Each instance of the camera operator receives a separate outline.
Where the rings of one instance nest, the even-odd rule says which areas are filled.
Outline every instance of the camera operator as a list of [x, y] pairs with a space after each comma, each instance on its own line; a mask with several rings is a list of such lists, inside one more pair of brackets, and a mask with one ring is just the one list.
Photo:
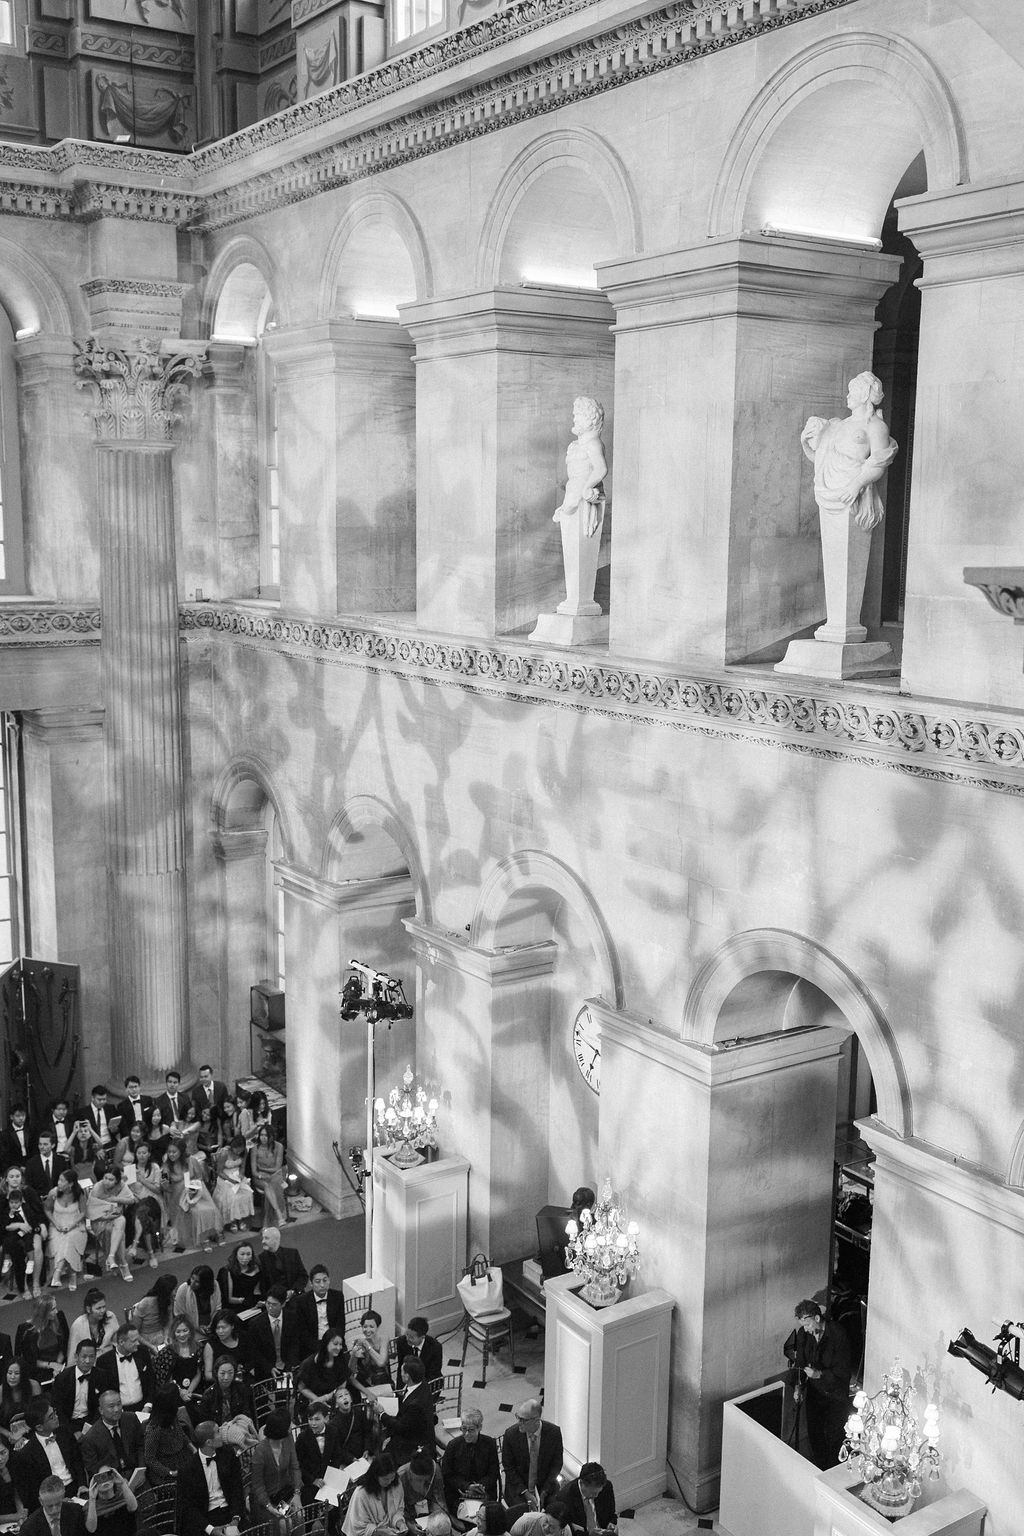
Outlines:
[[812, 1461], [822, 1470], [836, 1465], [850, 1408], [851, 1352], [847, 1336], [838, 1324], [825, 1320], [821, 1309], [814, 1301], [802, 1300], [795, 1309], [796, 1326], [785, 1343], [784, 1351], [792, 1367], [786, 1377], [793, 1389], [794, 1403], [804, 1403]]

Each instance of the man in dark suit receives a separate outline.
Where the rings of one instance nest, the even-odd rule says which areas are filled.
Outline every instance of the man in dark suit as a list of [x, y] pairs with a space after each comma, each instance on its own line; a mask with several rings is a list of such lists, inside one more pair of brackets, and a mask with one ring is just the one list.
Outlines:
[[219, 1111], [228, 1095], [226, 1083], [214, 1078], [212, 1069], [207, 1063], [199, 1067], [199, 1079], [192, 1091], [192, 1101], [199, 1115], [207, 1108]]
[[133, 1124], [138, 1123], [148, 1129], [154, 1102], [152, 1096], [142, 1094], [140, 1080], [137, 1076], [131, 1075], [125, 1078], [125, 1096], [118, 1102], [115, 1113], [119, 1118], [118, 1134], [123, 1137], [127, 1135]]
[[152, 1401], [155, 1384], [153, 1373], [153, 1355], [149, 1347], [141, 1342], [138, 1328], [127, 1321], [117, 1329], [113, 1349], [108, 1351], [98, 1359], [95, 1372], [98, 1392], [111, 1391], [118, 1394], [123, 1408], [135, 1410]]
[[436, 1417], [433, 1400], [426, 1382], [423, 1361], [410, 1355], [400, 1369], [399, 1412], [393, 1416], [379, 1410], [379, 1406], [371, 1401], [370, 1409], [378, 1419], [386, 1442], [385, 1447], [395, 1460], [396, 1467], [404, 1465], [418, 1449], [425, 1448], [433, 1455]]
[[166, 1090], [155, 1099], [154, 1109], [160, 1112], [163, 1125], [167, 1130], [177, 1120], [185, 1120], [190, 1101], [189, 1096], [181, 1090], [181, 1081], [179, 1072], [171, 1071], [165, 1075]]
[[106, 1085], [98, 1084], [92, 1088], [90, 1102], [79, 1113], [78, 1120], [87, 1120], [95, 1134], [99, 1149], [98, 1156], [109, 1156], [116, 1143], [118, 1126], [117, 1118], [110, 1104]]
[[28, 1536], [86, 1536], [85, 1514], [80, 1505], [66, 1502], [65, 1488], [60, 1476], [50, 1475], [44, 1478], [39, 1488], [39, 1504], [23, 1523], [19, 1536], [24, 1532]]
[[27, 1113], [24, 1106], [16, 1105], [11, 1109], [10, 1125], [0, 1134], [0, 1171], [5, 1171], [12, 1166], [24, 1166], [35, 1150], [35, 1140], [29, 1127]]
[[[617, 1527], [617, 1514], [613, 1487], [600, 1463], [588, 1462], [581, 1466], [578, 1478], [560, 1488], [547, 1500], [546, 1509], [557, 1517], [561, 1526], [569, 1526], [574, 1536], [588, 1536], [588, 1532], [596, 1532], [600, 1536], [606, 1536]], [[593, 1510], [593, 1524], [589, 1516]]]
[[400, 1367], [408, 1356], [418, 1356], [423, 1362], [427, 1381], [432, 1382], [443, 1375], [442, 1347], [438, 1340], [429, 1335], [429, 1324], [427, 1318], [413, 1316], [405, 1326], [404, 1335], [398, 1339], [396, 1351], [397, 1362]]
[[265, 1227], [261, 1235], [261, 1251], [259, 1257], [259, 1266], [267, 1291], [275, 1284], [283, 1284], [290, 1297], [304, 1292], [308, 1281], [308, 1275], [297, 1249], [281, 1246], [280, 1231], [277, 1227]]
[[53, 1130], [48, 1126], [38, 1132], [37, 1149], [24, 1166], [24, 1176], [26, 1185], [44, 1199], [54, 1187], [60, 1174], [67, 1171], [70, 1165], [67, 1159], [57, 1155], [55, 1151]]
[[302, 1358], [315, 1352], [320, 1340], [329, 1329], [345, 1330], [344, 1296], [341, 1291], [331, 1288], [329, 1271], [326, 1265], [319, 1263], [313, 1266], [309, 1275], [310, 1289], [294, 1299], [292, 1306], [301, 1331], [302, 1343]]
[[231, 1524], [240, 1527], [246, 1523], [245, 1495], [239, 1461], [233, 1450], [222, 1445], [220, 1426], [210, 1421], [203, 1421], [196, 1428], [193, 1435], [198, 1455], [188, 1461], [178, 1474], [178, 1536], [203, 1536], [211, 1526], [218, 1533]]
[[541, 1403], [536, 1399], [529, 1399], [518, 1406], [515, 1412], [516, 1422], [505, 1432], [502, 1442], [502, 1459], [505, 1481], [505, 1501], [510, 1513], [521, 1513], [532, 1503], [529, 1495], [535, 1492], [541, 1505], [556, 1491], [564, 1455], [561, 1431], [557, 1425], [543, 1421]]
[[62, 1422], [78, 1434], [96, 1419], [98, 1412], [98, 1392], [94, 1372], [97, 1356], [95, 1343], [90, 1338], [78, 1342], [74, 1363], [58, 1373], [51, 1384], [48, 1395]]
[[70, 1429], [60, 1424], [56, 1411], [46, 1397], [38, 1397], [28, 1404], [24, 1413], [30, 1432], [12, 1456], [10, 1468], [16, 1489], [26, 1509], [31, 1512], [39, 1507], [41, 1483], [53, 1474], [59, 1477], [66, 1493], [75, 1494], [84, 1480], [84, 1470], [77, 1441]]
[[119, 1393], [106, 1389], [99, 1396], [99, 1416], [82, 1437], [80, 1444], [86, 1475], [91, 1478], [104, 1466], [114, 1467], [128, 1479], [136, 1468], [144, 1464], [144, 1430], [135, 1412], [123, 1410]]
[[461, 1433], [453, 1437], [445, 1447], [441, 1463], [441, 1472], [444, 1495], [450, 1514], [455, 1518], [461, 1500], [470, 1497], [493, 1501], [498, 1499], [500, 1474], [497, 1442], [493, 1438], [482, 1433], [483, 1415], [479, 1408], [467, 1407], [461, 1413]]
[[289, 1370], [313, 1351], [305, 1348], [303, 1327], [293, 1305], [287, 1305], [287, 1292], [283, 1284], [271, 1287], [266, 1299], [266, 1309], [248, 1325], [247, 1336], [254, 1358], [254, 1372], [258, 1380], [267, 1377], [279, 1370]]

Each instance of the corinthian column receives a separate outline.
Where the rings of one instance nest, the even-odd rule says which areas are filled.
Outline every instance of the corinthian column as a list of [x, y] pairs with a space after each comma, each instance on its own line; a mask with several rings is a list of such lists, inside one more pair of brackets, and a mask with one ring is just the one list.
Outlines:
[[184, 1060], [188, 1043], [187, 944], [178, 612], [171, 463], [173, 426], [180, 418], [176, 407], [203, 364], [196, 355], [161, 351], [154, 342], [139, 341], [122, 348], [105, 346], [91, 338], [76, 351], [75, 368], [82, 386], [94, 388], [98, 505], [101, 529], [102, 693], [105, 712], [108, 863], [112, 933], [112, 1054], [114, 1070], [155, 1077]]

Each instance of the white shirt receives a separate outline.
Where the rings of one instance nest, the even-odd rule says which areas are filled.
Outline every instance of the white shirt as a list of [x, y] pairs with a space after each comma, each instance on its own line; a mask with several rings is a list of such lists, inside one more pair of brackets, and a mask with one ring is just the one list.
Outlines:
[[[221, 1507], [226, 1507], [226, 1500], [220, 1480], [215, 1458], [208, 1458], [205, 1453], [200, 1452], [201, 1460], [208, 1489], [208, 1506], [209, 1512]], [[207, 1526], [207, 1531], [212, 1530], [213, 1526]]]
[[94, 1106], [94, 1110], [97, 1120], [97, 1127], [101, 1145], [107, 1146], [111, 1139], [107, 1122], [106, 1109], [100, 1106]]
[[139, 1404], [143, 1401], [143, 1397], [139, 1372], [134, 1356], [125, 1357], [115, 1350], [119, 1382], [119, 1388], [123, 1406], [127, 1407]]
[[75, 1397], [73, 1415], [74, 1419], [86, 1419], [88, 1411], [89, 1376], [81, 1374], [76, 1367], [76, 1376]]
[[66, 1486], [71, 1484], [72, 1477], [55, 1437], [39, 1435], [38, 1438], [47, 1457], [53, 1474], [59, 1477]]
[[326, 1296], [321, 1300], [317, 1299], [316, 1304], [318, 1320], [318, 1338], [322, 1338], [326, 1332], [328, 1327], [327, 1312], [327, 1299]]
[[62, 1154], [68, 1140], [68, 1133], [65, 1122], [58, 1122], [54, 1121], [54, 1129], [58, 1153]]

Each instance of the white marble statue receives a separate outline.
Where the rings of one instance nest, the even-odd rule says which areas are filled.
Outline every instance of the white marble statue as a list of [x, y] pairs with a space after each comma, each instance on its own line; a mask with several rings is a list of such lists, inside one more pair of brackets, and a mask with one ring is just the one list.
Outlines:
[[566, 599], [558, 607], [557, 612], [577, 616], [599, 614], [600, 610], [593, 597], [604, 508], [603, 481], [608, 468], [601, 436], [604, 419], [603, 406], [592, 397], [580, 396], [574, 400], [572, 429], [575, 440], [568, 445], [565, 458], [567, 481], [563, 499], [552, 518], [560, 524], [566, 585]]

